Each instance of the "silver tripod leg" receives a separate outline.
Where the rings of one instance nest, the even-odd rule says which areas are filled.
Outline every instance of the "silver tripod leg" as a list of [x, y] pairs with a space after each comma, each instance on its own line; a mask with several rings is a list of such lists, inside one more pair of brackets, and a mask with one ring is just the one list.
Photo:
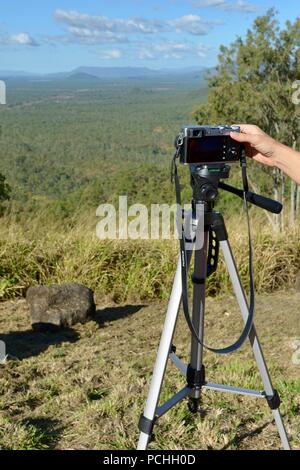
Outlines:
[[[164, 325], [152, 378], [144, 412], [143, 419], [146, 423], [147, 433], [141, 430], [137, 450], [146, 450], [150, 439], [155, 418], [161, 390], [164, 377], [170, 352], [179, 312], [182, 294], [182, 278], [181, 257], [179, 257], [175, 276]], [[192, 211], [186, 212], [186, 225], [185, 230], [192, 240], [193, 236]], [[187, 262], [189, 267], [193, 252], [193, 242], [191, 248], [187, 253]], [[189, 390], [183, 392], [187, 395]]]
[[[178, 315], [182, 292], [181, 263], [181, 259], [179, 259], [178, 263], [172, 291], [169, 303], [166, 317], [158, 351], [152, 379], [144, 413], [144, 417], [151, 423], [154, 421], [160, 393], [169, 355]], [[141, 431], [138, 446], [138, 450], [146, 450], [151, 436], [151, 432], [147, 433]]]
[[[220, 242], [220, 246], [223, 252], [225, 261], [232, 283], [235, 294], [245, 323], [247, 322], [249, 311], [249, 309], [244, 290], [239, 277], [236, 265], [228, 240]], [[254, 325], [249, 337], [253, 351], [254, 356], [262, 379], [266, 396], [272, 398], [274, 395], [275, 391], [273, 387], [258, 337]], [[291, 449], [285, 427], [278, 406], [276, 409], [272, 409], [272, 411], [284, 450], [289, 450]]]

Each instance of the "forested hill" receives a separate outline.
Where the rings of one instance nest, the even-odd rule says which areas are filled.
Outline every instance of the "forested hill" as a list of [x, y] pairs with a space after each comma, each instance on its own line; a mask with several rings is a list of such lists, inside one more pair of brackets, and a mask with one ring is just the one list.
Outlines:
[[182, 125], [192, 122], [192, 110], [207, 97], [205, 85], [194, 74], [188, 74], [125, 80], [105, 80], [90, 78], [82, 70], [74, 76], [58, 80], [17, 79], [7, 80], [8, 105], [0, 109], [1, 132], [0, 173], [5, 175], [12, 189], [12, 200], [16, 206], [37, 210], [39, 206], [53, 203], [67, 214], [79, 206], [95, 208], [100, 202], [111, 201], [120, 194], [127, 194], [142, 202], [173, 200], [173, 192], [169, 180], [169, 165], [173, 150], [173, 142]]

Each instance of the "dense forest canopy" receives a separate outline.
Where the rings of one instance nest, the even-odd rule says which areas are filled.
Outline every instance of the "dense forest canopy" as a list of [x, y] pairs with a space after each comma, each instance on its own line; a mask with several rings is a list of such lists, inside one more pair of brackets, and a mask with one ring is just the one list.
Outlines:
[[206, 98], [206, 88], [202, 89], [198, 79], [168, 77], [164, 79], [159, 78], [112, 82], [103, 80], [66, 80], [50, 82], [8, 81], [9, 105], [1, 110], [0, 117], [2, 125], [0, 171], [5, 174], [12, 189], [12, 205], [14, 209], [35, 211], [45, 206], [61, 215], [67, 215], [80, 208], [90, 207], [95, 209], [100, 203], [114, 201], [119, 195], [127, 194], [132, 201], [145, 203], [170, 202], [174, 201], [173, 190], [170, 184], [169, 170], [174, 139], [183, 124], [191, 123], [193, 106]]

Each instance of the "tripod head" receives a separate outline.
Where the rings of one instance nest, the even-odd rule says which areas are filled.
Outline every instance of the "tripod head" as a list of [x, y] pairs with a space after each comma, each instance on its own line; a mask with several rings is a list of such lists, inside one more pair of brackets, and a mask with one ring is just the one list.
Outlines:
[[209, 165], [203, 164], [201, 165], [190, 165], [191, 180], [191, 184], [193, 191], [193, 202], [197, 204], [198, 203], [206, 203], [213, 206], [218, 196], [218, 191], [221, 179], [228, 179], [230, 175], [230, 166], [225, 164], [217, 165]]
[[[209, 165], [205, 164], [194, 164], [190, 166], [191, 180], [191, 184], [193, 192], [193, 204], [197, 204], [202, 203], [206, 204], [209, 209], [213, 208], [219, 193], [219, 189], [222, 189], [243, 199], [244, 199], [244, 191], [224, 183], [220, 180], [229, 179], [231, 167], [225, 164], [213, 164]], [[247, 191], [245, 195], [247, 201], [256, 206], [275, 214], [280, 214], [283, 208], [282, 204], [277, 201], [265, 197], [249, 191]]]

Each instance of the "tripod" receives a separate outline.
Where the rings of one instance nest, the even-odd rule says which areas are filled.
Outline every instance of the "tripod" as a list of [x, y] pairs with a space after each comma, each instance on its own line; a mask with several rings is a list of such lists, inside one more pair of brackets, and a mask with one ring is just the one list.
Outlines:
[[[206, 283], [207, 277], [217, 269], [219, 250], [221, 248], [237, 301], [245, 324], [249, 315], [249, 306], [240, 279], [228, 239], [228, 235], [222, 215], [214, 210], [214, 204], [220, 187], [237, 195], [243, 197], [243, 192], [221, 182], [220, 179], [229, 177], [230, 168], [226, 165], [218, 168], [212, 168], [202, 165], [198, 166], [194, 165], [191, 169], [191, 178], [193, 193], [192, 210], [186, 214], [186, 236], [193, 246], [189, 250], [187, 254], [187, 265], [190, 266], [194, 250], [193, 298], [192, 321], [201, 343], [192, 335], [191, 340], [191, 350], [190, 363], [187, 367], [176, 355], [176, 348], [172, 343], [182, 297], [182, 261], [179, 259], [166, 317], [145, 409], [139, 423], [140, 435], [138, 446], [138, 450], [146, 450], [156, 421], [182, 400], [189, 396], [189, 409], [196, 414], [200, 405], [202, 390], [209, 390], [266, 399], [269, 406], [272, 411], [282, 444], [283, 449], [290, 450], [290, 445], [280, 411], [280, 399], [278, 393], [273, 387], [254, 324], [248, 336], [264, 388], [264, 392], [225, 385], [211, 383], [206, 380], [205, 367], [203, 363], [203, 353]], [[169, 357], [186, 379], [186, 386], [163, 405], [158, 406], [162, 386], [167, 365]], [[278, 203], [249, 192], [246, 198], [255, 204], [270, 210], [276, 210], [272, 204]], [[202, 242], [200, 247], [196, 246], [195, 235], [199, 227], [202, 232]]]

